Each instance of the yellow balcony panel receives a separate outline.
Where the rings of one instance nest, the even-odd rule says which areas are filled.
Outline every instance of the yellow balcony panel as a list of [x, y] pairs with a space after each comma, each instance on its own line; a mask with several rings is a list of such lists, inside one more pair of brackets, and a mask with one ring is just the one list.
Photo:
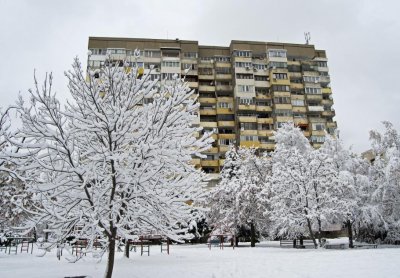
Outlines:
[[329, 106], [333, 105], [333, 100], [329, 99], [323, 99], [321, 102], [322, 105], [325, 105]]
[[233, 121], [218, 121], [218, 127], [233, 127], [235, 126], [235, 122]]
[[194, 89], [198, 88], [198, 82], [188, 82], [188, 86], [191, 88], [195, 88]]
[[304, 85], [301, 83], [292, 83], [294, 82], [290, 83], [291, 90], [292, 89], [304, 89]]
[[220, 159], [219, 162], [219, 166], [222, 167], [224, 165], [225, 159]]
[[322, 93], [325, 94], [331, 94], [332, 92], [331, 88], [322, 88]]
[[310, 131], [303, 131], [304, 136], [306, 137], [310, 137]]
[[287, 63], [289, 65], [296, 65], [300, 66], [301, 65], [300, 61], [294, 61], [288, 60]]
[[233, 97], [217, 97], [217, 102], [225, 102], [232, 103], [233, 105], [234, 99]]
[[[302, 78], [302, 76], [301, 72], [289, 72], [289, 77], [294, 78]], [[289, 60], [288, 63], [289, 65]]]
[[220, 145], [219, 148], [219, 152], [222, 153], [226, 153], [228, 150], [229, 152], [230, 146], [228, 145]]
[[258, 130], [240, 130], [240, 135], [246, 136], [247, 135], [252, 135], [257, 136], [258, 134]]
[[233, 86], [231, 85], [216, 85], [215, 89], [217, 90], [215, 91], [233, 91]]
[[312, 135], [317, 136], [325, 136], [325, 131], [323, 130], [312, 130]]
[[317, 149], [321, 147], [323, 144], [319, 143], [312, 143], [313, 147]]
[[204, 166], [209, 167], [218, 167], [219, 165], [219, 160], [201, 160], [201, 166], [204, 167]]
[[295, 125], [300, 125], [305, 126], [303, 125], [308, 125], [308, 119], [304, 118], [294, 118], [294, 121]]
[[258, 130], [258, 136], [262, 136], [267, 137], [273, 136], [273, 130]]
[[270, 77], [270, 84], [273, 85], [291, 85], [290, 80], [288, 79], [277, 79], [272, 77], [271, 79]]
[[256, 105], [252, 105], [254, 104], [250, 105], [239, 105], [238, 108], [240, 110], [248, 110], [255, 111], [256, 107]]
[[273, 92], [273, 96], [276, 97], [290, 97], [291, 95], [291, 93], [289, 92], [275, 91], [277, 92]]
[[195, 165], [200, 165], [200, 159], [198, 158], [192, 158], [190, 162], [190, 164]]
[[285, 110], [292, 110], [292, 105], [290, 104], [275, 104], [274, 107], [274, 109]]
[[200, 122], [200, 126], [205, 127], [212, 128], [217, 127], [217, 122], [208, 122], [202, 121], [204, 122]]
[[212, 73], [211, 75], [199, 74], [198, 77], [199, 80], [212, 80], [214, 79], [214, 75]]
[[221, 139], [235, 139], [235, 136], [237, 135], [233, 134], [218, 134], [218, 138]]
[[292, 94], [291, 97], [292, 100], [305, 100], [305, 96], [303, 95], [298, 95]]
[[272, 150], [276, 149], [275, 148], [275, 144], [273, 143], [260, 143], [259, 147], [263, 149]]
[[245, 147], [252, 148], [250, 147], [258, 148], [260, 146], [260, 142], [256, 141], [241, 141], [240, 144], [240, 146]]
[[306, 97], [307, 100], [322, 100], [322, 95], [320, 94], [307, 94]]
[[216, 115], [217, 113], [216, 109], [200, 109], [200, 115]]
[[256, 111], [261, 112], [270, 112], [272, 111], [272, 107], [268, 106], [256, 106]]
[[218, 134], [215, 134], [215, 133], [211, 135], [211, 139], [212, 138], [215, 140], [219, 139], [218, 138]]
[[193, 132], [192, 134], [194, 137], [199, 138], [200, 137], [200, 133], [196, 131], [197, 132]]
[[257, 118], [257, 123], [260, 124], [273, 124], [274, 120], [273, 122], [273, 118]]
[[218, 147], [212, 147], [207, 150], [203, 152], [205, 153], [218, 153]]
[[255, 122], [253, 123], [257, 122], [257, 117], [255, 116], [238, 116], [239, 123], [240, 122]]
[[231, 64], [230, 62], [216, 61], [215, 63], [215, 67], [220, 67], [231, 68]]
[[233, 57], [235, 63], [236, 62], [252, 62], [252, 58], [250, 57]]
[[208, 92], [215, 92], [215, 86], [207, 85], [199, 85], [199, 91]]
[[293, 117], [286, 117], [280, 116], [276, 116], [276, 121], [279, 122], [293, 122]]
[[307, 108], [304, 106], [293, 106], [292, 111], [295, 112], [305, 113], [307, 112]]
[[232, 74], [216, 74], [215, 77], [216, 80], [231, 80], [232, 78]]
[[196, 70], [189, 70], [187, 73], [186, 70], [181, 70], [181, 76], [189, 76], [198, 75], [198, 71]]
[[200, 103], [207, 104], [216, 104], [217, 100], [216, 102], [216, 98], [208, 98], [200, 97], [199, 100]]
[[234, 114], [234, 112], [232, 108], [217, 108], [217, 114]]
[[271, 99], [271, 96], [270, 95], [262, 94], [257, 93], [256, 95], [256, 99]]
[[335, 115], [335, 111], [333, 110], [331, 111], [324, 111], [322, 112], [322, 116], [329, 117], [334, 117]]
[[330, 128], [336, 128], [337, 126], [336, 120], [335, 122], [327, 122], [326, 126]]

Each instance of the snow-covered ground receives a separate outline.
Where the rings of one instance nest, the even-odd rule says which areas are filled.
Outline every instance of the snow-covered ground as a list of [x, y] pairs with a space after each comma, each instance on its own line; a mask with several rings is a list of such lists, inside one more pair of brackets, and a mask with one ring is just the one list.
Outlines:
[[[204, 245], [171, 246], [171, 255], [161, 254], [159, 246], [151, 246], [151, 256], [141, 256], [137, 253], [132, 252], [130, 260], [123, 258], [122, 253], [118, 252], [114, 272], [114, 277], [165, 277], [170, 278], [189, 277], [193, 278], [248, 277], [277, 277], [281, 278], [294, 277], [298, 278], [303, 277], [311, 278], [316, 277], [340, 277], [363, 278], [382, 277], [389, 278], [400, 277], [400, 248], [385, 248], [357, 250], [329, 250], [321, 249], [317, 250], [309, 249], [305, 250], [281, 248], [275, 243], [264, 242], [255, 248], [241, 247], [235, 249], [229, 248], [222, 250], [214, 247], [211, 251]], [[2, 252], [0, 254], [0, 278], [26, 277], [35, 278], [80, 276], [85, 275], [89, 277], [102, 277], [105, 269], [105, 258], [99, 263], [88, 255], [74, 264], [66, 260], [66, 253], [58, 262], [55, 253], [49, 253], [43, 257], [37, 257], [38, 252], [34, 249], [34, 255], [28, 254], [7, 255]]]

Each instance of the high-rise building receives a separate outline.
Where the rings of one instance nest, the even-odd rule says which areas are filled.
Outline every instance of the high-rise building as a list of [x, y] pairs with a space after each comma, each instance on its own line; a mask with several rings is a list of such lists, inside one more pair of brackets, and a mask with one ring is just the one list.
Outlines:
[[273, 132], [285, 122], [292, 121], [302, 129], [305, 135], [316, 148], [324, 142], [325, 130], [332, 135], [337, 126], [333, 118], [336, 112], [332, 108], [333, 102], [325, 50], [316, 50], [313, 45], [303, 44], [245, 41], [231, 41], [230, 46], [199, 46], [198, 41], [155, 39], [90, 37], [88, 48], [92, 51], [87, 63], [93, 67], [100, 67], [107, 63], [118, 63], [132, 55], [135, 49], [140, 50], [140, 56], [136, 62], [138, 66], [143, 68], [146, 75], [150, 70], [150, 66], [154, 64], [154, 68], [150, 73], [150, 79], [158, 78], [162, 83], [172, 79], [174, 74], [185, 76], [189, 86], [194, 89], [199, 96], [200, 107], [198, 122], [206, 131], [214, 131], [214, 146], [206, 153], [207, 159], [194, 159], [193, 163], [210, 173], [218, 174], [222, 168], [226, 152], [231, 144], [239, 146], [257, 147], [262, 151], [270, 151], [274, 149]]

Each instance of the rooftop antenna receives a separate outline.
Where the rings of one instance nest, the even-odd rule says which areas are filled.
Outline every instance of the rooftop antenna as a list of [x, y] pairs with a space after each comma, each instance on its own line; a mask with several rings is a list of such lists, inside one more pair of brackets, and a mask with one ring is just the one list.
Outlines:
[[304, 35], [306, 41], [306, 45], [308, 45], [310, 40], [311, 40], [311, 37], [310, 32], [305, 32]]

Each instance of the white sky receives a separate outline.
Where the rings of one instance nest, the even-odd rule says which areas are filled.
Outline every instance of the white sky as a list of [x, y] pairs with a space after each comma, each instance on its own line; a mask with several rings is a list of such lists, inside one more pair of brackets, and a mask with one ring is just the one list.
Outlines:
[[54, 86], [61, 100], [68, 96], [64, 71], [70, 69], [73, 57], [77, 56], [86, 64], [88, 36], [161, 38], [195, 40], [204, 45], [219, 45], [228, 46], [231, 40], [274, 41], [296, 43], [304, 43], [304, 31], [311, 31], [311, 42], [316, 48], [327, 50], [336, 115], [341, 138], [358, 153], [369, 148], [368, 130], [382, 128], [381, 121], [390, 120], [399, 130], [400, 85], [400, 39], [400, 1], [315, 0], [289, 1], [249, 0], [245, 1], [211, 0], [198, 1], [156, 0], [71, 1], [41, 0], [0, 0], [0, 47], [3, 63], [0, 69], [0, 106], [4, 107], [14, 102], [19, 92], [24, 96], [33, 85], [33, 72], [36, 68], [39, 80], [43, 80], [45, 73], [52, 71], [54, 75]]

